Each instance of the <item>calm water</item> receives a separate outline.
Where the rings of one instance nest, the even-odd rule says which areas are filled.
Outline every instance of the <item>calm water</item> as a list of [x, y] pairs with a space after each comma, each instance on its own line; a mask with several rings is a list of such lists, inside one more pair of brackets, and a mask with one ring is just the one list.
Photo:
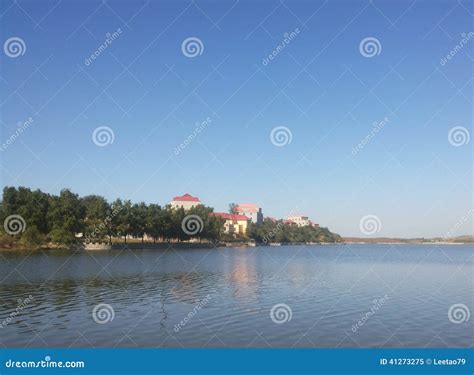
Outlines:
[[[253, 249], [215, 249], [84, 252], [53, 252], [33, 253], [26, 258], [24, 253], [0, 252], [0, 345], [11, 347], [315, 347], [473, 347], [473, 318], [458, 325], [448, 319], [449, 306], [462, 303], [473, 313], [473, 247], [466, 245], [362, 245], [338, 246], [287, 246]], [[93, 308], [104, 302], [113, 308], [113, 320], [99, 325], [93, 318]], [[34, 298], [17, 309], [19, 300], [30, 296]], [[277, 307], [272, 321], [271, 308], [278, 304], [286, 304], [281, 309]], [[13, 312], [18, 312], [8, 323], [3, 320]], [[110, 318], [107, 314], [98, 314], [97, 320]]]

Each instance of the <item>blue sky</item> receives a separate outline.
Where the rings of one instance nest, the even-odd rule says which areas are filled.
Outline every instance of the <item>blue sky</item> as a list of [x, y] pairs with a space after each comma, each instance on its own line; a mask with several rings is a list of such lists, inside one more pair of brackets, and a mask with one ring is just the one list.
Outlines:
[[[0, 79], [1, 91], [1, 137], [3, 143], [17, 132], [18, 124], [31, 117], [34, 121], [0, 153], [2, 185], [27, 186], [56, 194], [65, 186], [82, 195], [99, 194], [111, 200], [118, 197], [165, 204], [175, 195], [189, 192], [217, 210], [226, 210], [230, 202], [258, 202], [265, 214], [279, 218], [295, 211], [309, 215], [313, 220], [343, 235], [361, 236], [360, 220], [368, 214], [379, 218], [378, 231], [372, 236], [443, 236], [455, 226], [457, 235], [472, 233], [472, 142], [465, 139], [472, 134], [473, 76], [472, 2], [436, 1], [312, 1], [151, 1], [37, 1], [1, 2], [1, 44], [15, 36], [24, 42], [23, 54], [12, 58], [2, 51]], [[103, 125], [113, 130], [114, 142], [99, 148], [92, 140], [94, 130]], [[276, 147], [270, 140], [271, 130], [282, 125], [291, 131], [291, 143]], [[202, 53], [190, 58], [183, 54], [182, 42], [191, 36], [202, 41]], [[364, 56], [359, 46], [366, 37], [377, 39], [375, 56]], [[206, 117], [212, 120], [176, 155], [174, 151]], [[106, 33], [121, 32], [89, 65], [84, 62], [106, 41]], [[453, 127], [461, 127], [462, 144], [454, 146], [447, 136]], [[444, 65], [440, 61], [460, 44], [465, 32], [469, 38]], [[285, 45], [267, 65], [261, 62], [281, 45]], [[353, 149], [371, 133], [368, 142], [354, 154]], [[388, 119], [374, 135], [372, 125]], [[285, 33], [296, 32], [290, 42], [285, 43]]]

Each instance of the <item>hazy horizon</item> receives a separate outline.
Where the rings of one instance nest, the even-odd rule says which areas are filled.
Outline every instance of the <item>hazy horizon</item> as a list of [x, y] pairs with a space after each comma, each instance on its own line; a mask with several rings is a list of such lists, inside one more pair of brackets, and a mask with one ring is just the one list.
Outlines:
[[[474, 35], [472, 28], [473, 3], [467, 1], [371, 2], [238, 2], [67, 2], [39, 1], [0, 5], [3, 52], [1, 60], [1, 186], [24, 186], [55, 194], [65, 187], [82, 196], [96, 194], [111, 200], [118, 198], [164, 205], [177, 195], [190, 193], [217, 211], [227, 211], [229, 203], [249, 202], [259, 204], [265, 216], [280, 218], [296, 211], [308, 215], [313, 221], [341, 235], [355, 237], [442, 237], [455, 229], [452, 237], [473, 234], [472, 126]], [[367, 235], [360, 231], [362, 218], [376, 216], [377, 232]], [[10, 38], [21, 38], [21, 54], [7, 48]]]

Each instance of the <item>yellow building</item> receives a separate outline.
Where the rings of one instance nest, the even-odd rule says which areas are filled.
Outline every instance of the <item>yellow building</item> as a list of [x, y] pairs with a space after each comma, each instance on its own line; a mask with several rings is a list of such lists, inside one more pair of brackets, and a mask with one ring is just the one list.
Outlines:
[[224, 225], [224, 233], [228, 233], [230, 234], [235, 233], [241, 235], [246, 235], [247, 231], [249, 218], [243, 215], [234, 214], [220, 213], [211, 213], [212, 216], [220, 217], [225, 220]]

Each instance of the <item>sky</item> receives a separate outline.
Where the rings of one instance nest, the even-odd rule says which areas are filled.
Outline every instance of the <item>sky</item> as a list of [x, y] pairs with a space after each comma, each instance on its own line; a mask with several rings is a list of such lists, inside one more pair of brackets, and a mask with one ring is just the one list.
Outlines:
[[473, 150], [472, 129], [474, 34], [472, 1], [66, 1], [2, 1], [0, 10], [1, 52], [0, 80], [1, 178], [2, 186], [25, 186], [55, 194], [68, 187], [82, 196], [92, 194], [165, 205], [176, 195], [190, 193], [217, 211], [227, 211], [230, 202], [259, 204], [265, 215], [279, 218], [298, 212], [344, 236], [426, 237], [473, 234]]

